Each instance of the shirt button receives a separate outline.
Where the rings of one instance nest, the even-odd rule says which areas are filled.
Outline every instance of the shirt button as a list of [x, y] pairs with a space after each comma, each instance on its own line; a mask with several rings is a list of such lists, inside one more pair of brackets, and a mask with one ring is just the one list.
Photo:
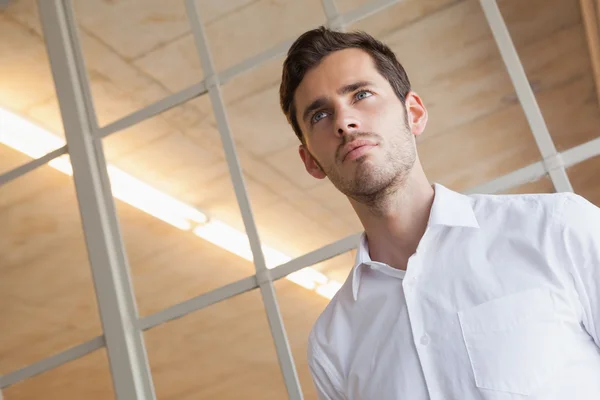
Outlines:
[[421, 337], [420, 342], [423, 346], [427, 346], [430, 342], [430, 339], [428, 335], [426, 334], [425, 334]]

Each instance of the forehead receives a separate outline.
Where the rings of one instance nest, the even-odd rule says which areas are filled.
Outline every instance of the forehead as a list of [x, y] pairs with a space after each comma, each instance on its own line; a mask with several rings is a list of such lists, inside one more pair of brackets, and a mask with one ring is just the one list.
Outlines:
[[384, 77], [379, 74], [371, 57], [368, 53], [363, 50], [355, 48], [351, 48], [334, 52], [325, 57], [318, 65], [307, 72], [295, 93], [294, 100], [296, 106], [297, 112], [316, 98], [322, 96], [331, 96], [341, 87], [348, 84], [359, 81], [369, 81], [377, 84], [381, 84], [387, 82]]

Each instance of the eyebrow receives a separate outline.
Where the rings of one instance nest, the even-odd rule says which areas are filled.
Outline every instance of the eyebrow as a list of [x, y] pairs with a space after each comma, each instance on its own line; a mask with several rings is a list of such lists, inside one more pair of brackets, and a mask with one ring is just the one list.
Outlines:
[[[341, 96], [355, 91], [360, 88], [374, 85], [368, 81], [359, 81], [344, 86], [337, 90], [337, 94]], [[305, 109], [302, 115], [302, 120], [305, 121], [312, 112], [320, 108], [325, 105], [328, 99], [324, 96], [316, 99], [309, 105]]]

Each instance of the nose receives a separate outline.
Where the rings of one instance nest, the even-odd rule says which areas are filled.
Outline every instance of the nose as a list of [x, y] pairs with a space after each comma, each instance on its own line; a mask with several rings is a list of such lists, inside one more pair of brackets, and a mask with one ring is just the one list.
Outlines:
[[358, 118], [354, 115], [345, 110], [340, 110], [338, 113], [338, 117], [336, 121], [336, 131], [339, 136], [343, 136], [348, 134], [359, 130], [360, 124]]

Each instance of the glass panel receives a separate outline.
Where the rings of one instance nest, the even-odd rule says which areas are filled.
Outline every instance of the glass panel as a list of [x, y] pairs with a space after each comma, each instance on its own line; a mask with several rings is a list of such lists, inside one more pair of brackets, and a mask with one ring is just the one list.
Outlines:
[[0, 107], [5, 108], [11, 111], [25, 113], [30, 107], [55, 97], [53, 81], [50, 66], [40, 29], [31, 30], [31, 20], [28, 16], [37, 5], [32, 1], [19, 2], [11, 2], [0, 16], [0, 57], [3, 61], [0, 65]]
[[[336, 291], [346, 279], [354, 264], [355, 250], [338, 256], [319, 264], [304, 269], [276, 282], [277, 297], [295, 362], [305, 400], [317, 399], [316, 390], [307, 364], [307, 347], [309, 333], [317, 319], [325, 308]], [[308, 289], [313, 285], [300, 285], [295, 282], [309, 282], [311, 277], [316, 286], [312, 289]]]
[[372, 1], [369, 0], [334, 0], [337, 8], [338, 12], [343, 13], [355, 10], [360, 7], [366, 5]]
[[[527, 2], [526, 6], [508, 1], [499, 3], [531, 85], [535, 93], [549, 130], [559, 152], [598, 137], [597, 128], [600, 124], [600, 117], [589, 53], [579, 0], [536, 0]], [[509, 102], [518, 102], [514, 93], [504, 99]]]
[[[158, 0], [145, 1], [137, 0], [118, 2], [95, 0], [76, 0], [74, 4], [78, 24], [80, 28], [79, 33], [89, 75], [92, 94], [100, 126], [107, 124], [198, 82], [203, 79], [198, 56], [192, 41], [184, 1], [169, 3]], [[210, 103], [205, 96], [194, 101], [188, 106], [204, 114], [210, 112]]]
[[539, 193], [555, 193], [555, 189], [553, 184], [549, 176], [545, 175], [537, 180], [530, 182], [508, 190], [503, 193], [508, 194], [516, 194]]
[[199, 0], [199, 9], [204, 12], [202, 19], [205, 24], [205, 29], [216, 67], [219, 72], [248, 58], [259, 54], [285, 41], [293, 39], [304, 31], [316, 27], [325, 23], [325, 17], [320, 0], [307, 0], [303, 1], [285, 0], [274, 2], [270, 0], [238, 0], [225, 3], [215, 0]]
[[[0, 174], [7, 172], [29, 161], [31, 157], [40, 157], [64, 144], [58, 137], [62, 137], [62, 123], [58, 109], [47, 110], [46, 104], [56, 104], [56, 97], [50, 65], [37, 14], [37, 2], [33, 1], [12, 2], [4, 7], [0, 16], [0, 57], [1, 61], [0, 66], [0, 144], [19, 151], [3, 151], [7, 156], [0, 158]], [[47, 132], [39, 132], [40, 128], [53, 132], [54, 137]], [[39, 127], [32, 127], [30, 121], [34, 121]]]
[[[152, 313], [221, 286], [254, 274], [254, 267], [248, 260], [252, 260], [242, 240], [235, 241], [233, 236], [243, 237], [245, 231], [217, 129], [208, 121], [179, 120], [177, 125], [161, 114], [139, 125], [122, 132], [118, 132], [104, 139], [104, 147], [110, 163], [109, 168], [114, 195], [118, 200], [117, 207], [142, 314]], [[185, 105], [171, 111], [175, 114], [186, 114]], [[256, 191], [249, 183], [250, 192]]]
[[[452, 5], [458, 2], [455, 0], [402, 0], [391, 6], [379, 13], [377, 17], [381, 24], [379, 30], [376, 34], [380, 35], [384, 31], [388, 31], [396, 29], [401, 26], [409, 24], [418, 20]], [[356, 10], [361, 7], [374, 2], [370, 0], [335, 0], [338, 10], [343, 13]]]
[[100, 349], [81, 358], [74, 360], [41, 374], [2, 390], [6, 400], [54, 400], [75, 399], [98, 400], [108, 400], [115, 399], [106, 350]]
[[410, 23], [384, 29], [388, 17], [399, 11], [395, 9], [375, 15], [355, 26], [374, 34], [390, 46], [406, 69], [414, 90], [419, 93], [428, 109], [429, 120], [425, 132], [417, 140], [421, 162], [430, 180], [444, 184], [456, 190], [465, 190], [540, 160], [540, 155], [520, 105], [515, 101], [508, 101], [507, 97], [514, 91], [480, 6], [477, 2], [459, 2], [443, 7]]
[[581, 163], [573, 166], [568, 169], [567, 172], [575, 192], [583, 196], [596, 205], [600, 207], [600, 181], [598, 178], [598, 171], [600, 171], [600, 156], [596, 156]]
[[[91, 339], [102, 334], [95, 294], [74, 187], [70, 177], [50, 167], [43, 167], [0, 187], [0, 285], [0, 329], [2, 336], [0, 343], [0, 375], [11, 372]], [[8, 150], [1, 149], [1, 160]]]
[[144, 334], [158, 399], [177, 399], [181, 400], [204, 399], [234, 400], [243, 399], [280, 400], [288, 397], [279, 365], [259, 290], [254, 290], [197, 311], [182, 318], [151, 329]]

